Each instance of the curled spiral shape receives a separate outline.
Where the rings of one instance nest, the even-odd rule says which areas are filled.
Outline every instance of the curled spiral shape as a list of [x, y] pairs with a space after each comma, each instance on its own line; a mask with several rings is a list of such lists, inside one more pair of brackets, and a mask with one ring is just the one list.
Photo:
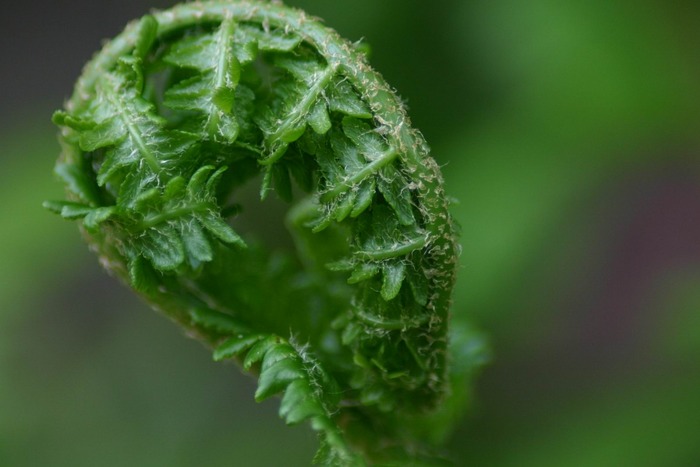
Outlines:
[[[448, 317], [458, 249], [440, 172], [419, 132], [412, 128], [399, 98], [367, 62], [362, 49], [300, 11], [272, 3], [213, 1], [188, 3], [147, 16], [131, 24], [88, 63], [63, 111], [55, 113], [63, 151], [55, 170], [66, 183], [70, 201], [48, 202], [47, 207], [69, 219], [81, 219], [83, 232], [107, 268], [133, 287], [152, 305], [214, 348], [215, 359], [234, 359], [259, 376], [258, 401], [283, 392], [280, 414], [291, 424], [309, 420], [323, 439], [318, 461], [352, 466], [397, 446], [414, 458], [423, 449], [402, 426], [402, 417], [421, 417], [435, 408], [448, 391], [447, 354]], [[272, 193], [289, 204], [284, 221], [293, 239], [294, 252], [280, 252], [244, 231], [245, 191], [257, 179], [262, 200]], [[254, 207], [259, 210], [269, 209], [269, 199]]]

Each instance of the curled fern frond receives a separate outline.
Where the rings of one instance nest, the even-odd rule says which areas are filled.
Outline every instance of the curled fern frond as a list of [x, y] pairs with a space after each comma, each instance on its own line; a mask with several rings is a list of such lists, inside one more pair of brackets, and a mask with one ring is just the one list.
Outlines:
[[[361, 50], [303, 12], [274, 3], [211, 1], [183, 4], [132, 23], [98, 53], [86, 67], [64, 109], [53, 116], [60, 128], [63, 152], [55, 170], [67, 185], [69, 200], [45, 205], [68, 219], [81, 219], [84, 234], [106, 266], [139, 292], [150, 303], [213, 348], [216, 360], [233, 359], [260, 378], [256, 400], [283, 393], [280, 414], [290, 424], [308, 420], [323, 438], [318, 462], [353, 466], [372, 459], [420, 459], [431, 447], [406, 425], [428, 419], [450, 391], [447, 355], [449, 310], [457, 260], [457, 244], [439, 169], [419, 132], [412, 128], [399, 98], [367, 62]], [[274, 194], [289, 204], [285, 222], [297, 250], [282, 253], [243, 231], [239, 217], [247, 188], [258, 180], [263, 200]]]

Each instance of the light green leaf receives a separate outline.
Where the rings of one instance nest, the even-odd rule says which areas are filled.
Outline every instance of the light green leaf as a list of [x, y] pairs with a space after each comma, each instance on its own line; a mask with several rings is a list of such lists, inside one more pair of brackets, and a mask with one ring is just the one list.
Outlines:
[[278, 344], [278, 338], [274, 336], [270, 335], [256, 343], [250, 350], [246, 356], [244, 360], [243, 365], [245, 369], [250, 369], [254, 365], [263, 359], [266, 353], [273, 347]]
[[250, 333], [250, 330], [244, 326], [231, 315], [207, 308], [199, 307], [190, 310], [189, 313], [193, 323], [197, 325], [221, 334], [236, 335], [246, 335]]
[[133, 206], [134, 211], [145, 214], [154, 211], [160, 211], [163, 204], [163, 199], [161, 189], [156, 187], [148, 189], [140, 190], [134, 201]]
[[129, 279], [131, 284], [137, 291], [148, 294], [152, 293], [158, 287], [159, 281], [158, 273], [153, 268], [151, 264], [142, 257], [137, 257], [129, 262]]
[[352, 190], [346, 193], [334, 206], [333, 212], [334, 218], [337, 222], [341, 222], [347, 218], [350, 214], [354, 208], [355, 204], [356, 196], [357, 196], [356, 191]]
[[172, 109], [190, 111], [198, 109], [202, 109], [208, 113], [210, 109], [206, 108], [210, 103], [209, 99], [212, 99], [212, 94], [211, 83], [200, 74], [184, 80], [172, 86], [166, 90], [164, 97], [164, 105]]
[[239, 134], [239, 124], [233, 111], [236, 98], [235, 90], [241, 77], [241, 65], [234, 50], [235, 24], [230, 16], [225, 18], [215, 34], [196, 39], [186, 37], [171, 48], [164, 58], [166, 62], [184, 68], [194, 68], [202, 73], [174, 85], [165, 92], [164, 104], [174, 110], [197, 111], [204, 123], [202, 137], [229, 142], [235, 141]]
[[90, 129], [84, 130], [80, 135], [80, 145], [82, 150], [87, 151], [93, 151], [100, 148], [114, 145], [122, 141], [127, 135], [126, 128], [121, 120], [116, 115], [99, 123]]
[[365, 157], [369, 161], [373, 161], [380, 158], [387, 152], [389, 148], [384, 139], [365, 122], [351, 117], [345, 117], [342, 122], [343, 133], [356, 145], [358, 149]]
[[265, 353], [261, 369], [262, 372], [264, 372], [276, 363], [282, 360], [289, 359], [294, 359], [298, 358], [298, 353], [291, 345], [286, 342], [280, 342]]
[[372, 114], [368, 105], [360, 98], [358, 94], [346, 80], [342, 79], [336, 82], [330, 89], [329, 96], [329, 107], [331, 111], [338, 112], [350, 116], [363, 119], [368, 119], [372, 118]]
[[203, 225], [209, 231], [223, 242], [240, 246], [245, 246], [245, 243], [239, 235], [227, 224], [220, 218], [219, 214], [211, 211], [208, 211], [197, 216], [197, 218]]
[[301, 56], [281, 55], [274, 56], [274, 64], [283, 69], [293, 76], [296, 80], [311, 86], [316, 79], [319, 73], [321, 73], [324, 67], [317, 57], [307, 55]]
[[145, 15], [140, 21], [136, 44], [134, 50], [134, 55], [140, 58], [145, 58], [149, 51], [157, 36], [158, 26], [157, 20], [151, 15]]
[[347, 281], [350, 284], [355, 284], [369, 279], [377, 275], [380, 271], [380, 267], [375, 263], [366, 263], [362, 262], [354, 269], [351, 275]]
[[213, 66], [213, 62], [211, 49], [213, 48], [214, 38], [210, 35], [191, 35], [185, 37], [171, 46], [168, 52], [163, 58], [164, 62], [184, 68], [193, 68], [202, 71], [210, 70]]
[[268, 367], [263, 369], [261, 372], [255, 396], [256, 401], [262, 401], [282, 391], [293, 381], [305, 377], [306, 375], [299, 361], [294, 358], [286, 358], [277, 361]]
[[300, 378], [291, 382], [286, 389], [280, 405], [279, 414], [289, 425], [295, 425], [309, 418], [323, 416], [325, 415], [323, 408], [305, 379]]
[[187, 196], [192, 199], [196, 199], [201, 196], [205, 192], [209, 191], [205, 188], [209, 179], [210, 175], [216, 168], [212, 165], [206, 165], [199, 168], [191, 177], [187, 185], [186, 192], [187, 190]]
[[186, 182], [183, 176], [176, 176], [171, 179], [166, 185], [163, 195], [163, 197], [167, 200], [183, 196], [185, 188]]
[[46, 201], [41, 205], [46, 209], [62, 216], [63, 218], [72, 220], [81, 218], [87, 215], [92, 209], [90, 206], [80, 203], [65, 201]]
[[372, 177], [365, 180], [360, 184], [353, 209], [350, 214], [351, 217], [355, 218], [367, 210], [371, 206], [376, 189], [375, 177]]
[[389, 301], [395, 298], [399, 293], [406, 274], [406, 265], [401, 261], [392, 261], [383, 265], [382, 269], [383, 275], [383, 280], [381, 292], [381, 296], [385, 301]]
[[320, 99], [314, 106], [308, 118], [308, 123], [315, 132], [322, 135], [327, 133], [331, 129], [332, 125], [325, 103]]
[[351, 258], [341, 258], [343, 259], [330, 263], [326, 264], [326, 268], [331, 271], [338, 272], [348, 272], [353, 270], [356, 266], [356, 261]]
[[231, 112], [234, 104], [235, 96], [233, 89], [226, 87], [220, 87], [215, 90], [213, 94], [212, 99], [213, 104], [217, 107], [220, 112], [227, 114]]
[[184, 224], [181, 230], [182, 237], [185, 250], [191, 265], [196, 268], [201, 263], [211, 261], [213, 257], [211, 246], [198, 222], [193, 220]]
[[102, 207], [93, 209], [89, 214], [84, 218], [83, 223], [85, 227], [88, 231], [95, 231], [99, 225], [109, 219], [117, 213], [117, 209], [114, 205], [109, 207]]
[[288, 34], [281, 30], [277, 29], [268, 32], [255, 30], [255, 33], [259, 49], [263, 51], [284, 52], [289, 52], [293, 50], [301, 43], [302, 39], [300, 36], [293, 34]]
[[221, 344], [215, 348], [213, 359], [216, 361], [233, 358], [237, 356], [250, 348], [265, 337], [264, 335], [258, 334], [241, 337], [237, 336], [229, 338]]
[[145, 232], [143, 238], [138, 239], [137, 246], [144, 257], [150, 260], [154, 267], [161, 271], [168, 271], [173, 270], [180, 266], [185, 260], [185, 253], [183, 244], [176, 230], [171, 225], [161, 225], [156, 228], [152, 228]]

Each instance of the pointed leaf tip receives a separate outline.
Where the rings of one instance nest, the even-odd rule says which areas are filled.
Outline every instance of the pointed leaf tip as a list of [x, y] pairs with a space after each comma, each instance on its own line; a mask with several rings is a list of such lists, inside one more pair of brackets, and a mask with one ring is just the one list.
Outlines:
[[259, 384], [255, 394], [255, 399], [259, 402], [268, 398], [282, 391], [293, 381], [304, 377], [306, 374], [298, 360], [294, 358], [287, 358], [278, 361], [262, 371], [259, 380]]
[[218, 214], [210, 211], [209, 211], [197, 217], [204, 227], [216, 237], [225, 243], [237, 245], [241, 247], [246, 247], [246, 245], [242, 238], [226, 223], [221, 218]]
[[216, 348], [213, 357], [215, 361], [219, 361], [235, 357], [250, 348], [265, 337], [264, 335], [257, 334], [243, 337], [238, 337], [238, 336], [230, 338]]
[[139, 29], [134, 51], [134, 55], [140, 58], [146, 57], [157, 36], [158, 29], [159, 25], [157, 20], [151, 15], [146, 15], [140, 20]]

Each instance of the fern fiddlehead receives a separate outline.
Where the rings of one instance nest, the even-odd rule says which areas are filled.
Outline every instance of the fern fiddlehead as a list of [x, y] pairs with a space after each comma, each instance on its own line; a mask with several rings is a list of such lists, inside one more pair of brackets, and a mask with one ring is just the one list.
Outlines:
[[[358, 466], [370, 459], [418, 459], [429, 448], [402, 422], [429, 415], [450, 390], [447, 370], [447, 325], [458, 250], [440, 172], [419, 132], [412, 129], [399, 98], [369, 65], [360, 49], [299, 10], [264, 2], [209, 1], [183, 4], [132, 23], [88, 63], [64, 109], [54, 115], [64, 149], [55, 171], [66, 182], [69, 200], [45, 204], [67, 219], [80, 219], [84, 234], [107, 268], [129, 284], [152, 305], [213, 348], [216, 360], [235, 359], [259, 377], [257, 401], [283, 392], [280, 414], [289, 424], [309, 420], [322, 439], [319, 462]], [[253, 180], [260, 180], [262, 200], [273, 193], [290, 204], [285, 221], [297, 250], [286, 255], [272, 250], [238, 229], [241, 194]]]

